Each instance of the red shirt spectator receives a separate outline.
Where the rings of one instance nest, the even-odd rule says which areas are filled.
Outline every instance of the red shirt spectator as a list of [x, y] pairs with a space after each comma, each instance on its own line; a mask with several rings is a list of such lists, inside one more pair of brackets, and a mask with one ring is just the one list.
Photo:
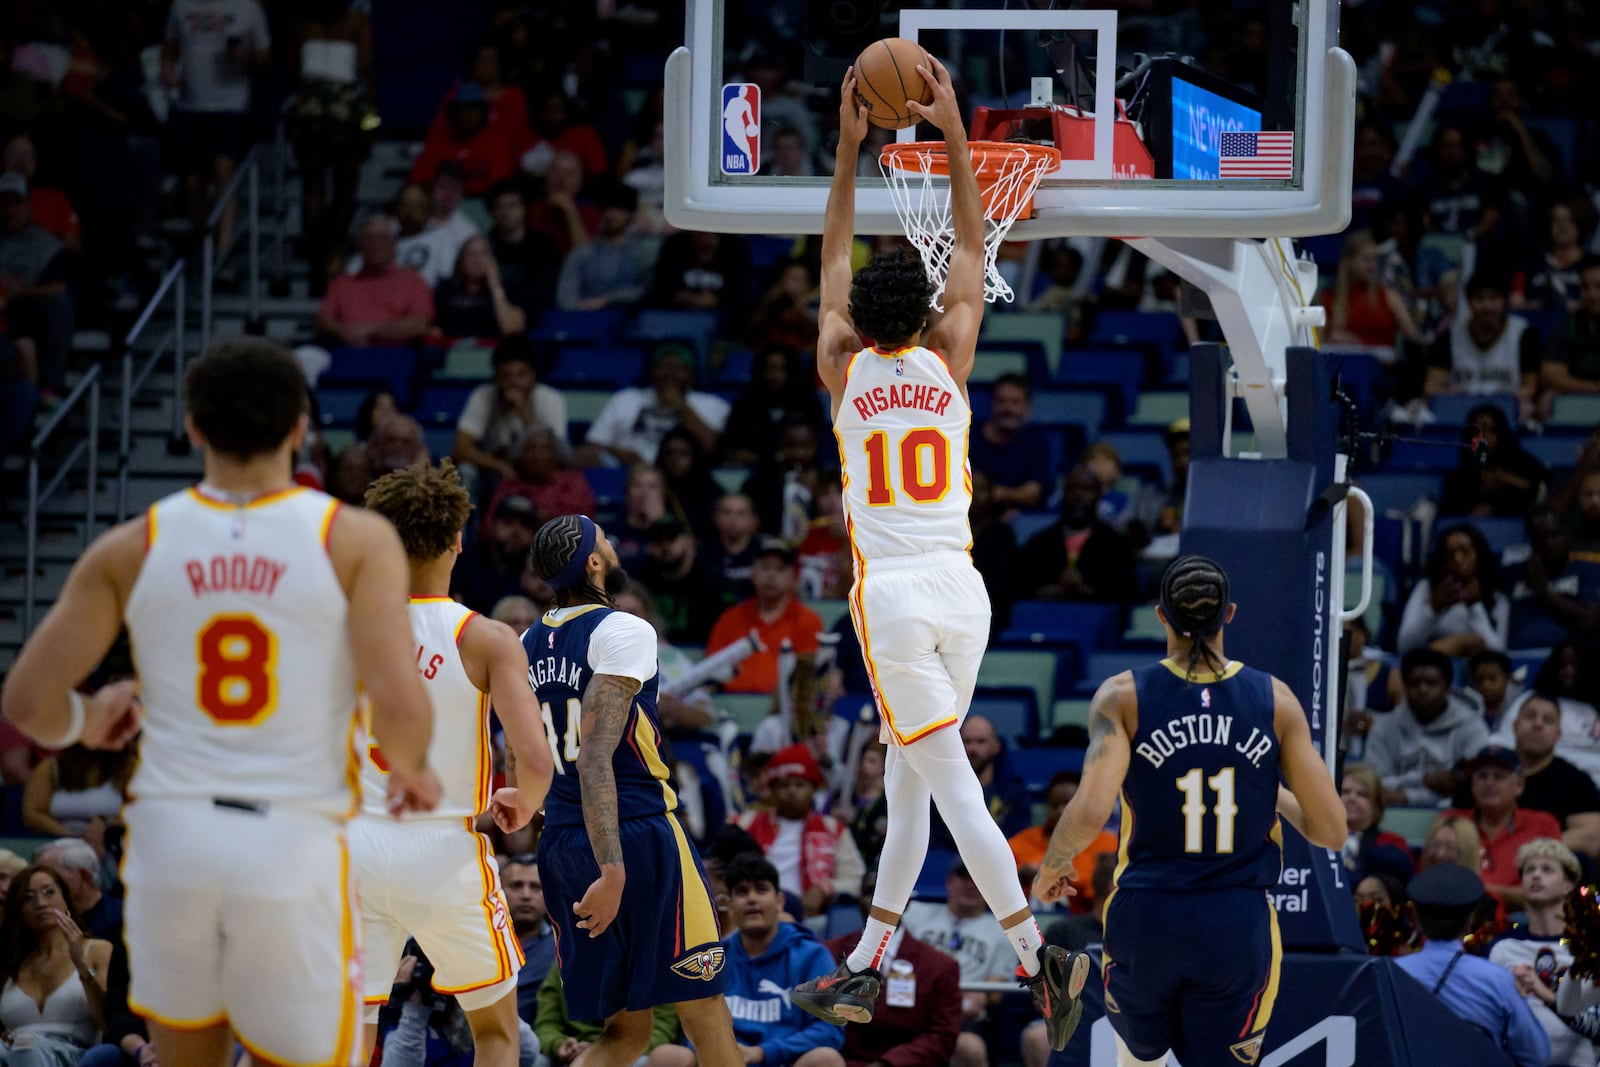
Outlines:
[[609, 172], [609, 161], [601, 138], [592, 126], [571, 122], [568, 102], [564, 94], [558, 90], [547, 94], [541, 102], [534, 126], [531, 146], [522, 158], [522, 168], [536, 175], [546, 174], [557, 152], [571, 152], [581, 161], [585, 175], [592, 178]]
[[814, 655], [819, 647], [818, 634], [823, 628], [820, 616], [794, 598], [796, 579], [793, 552], [774, 539], [764, 544], [750, 575], [757, 595], [726, 609], [715, 623], [707, 643], [708, 654], [730, 645], [755, 629], [765, 650], [743, 659], [737, 672], [724, 686], [725, 691], [744, 693], [774, 693], [778, 683], [778, 659], [782, 641], [788, 638], [796, 655]]
[[467, 196], [482, 196], [494, 183], [510, 176], [516, 166], [505, 133], [489, 123], [489, 103], [482, 89], [475, 83], [460, 83], [445, 106], [447, 122], [431, 131], [412, 169], [409, 180], [418, 183], [430, 180], [444, 163], [454, 163], [461, 169]]
[[34, 179], [38, 168], [36, 147], [27, 135], [18, 135], [6, 142], [0, 164], [0, 171], [14, 171], [23, 175], [28, 184], [28, 198], [32, 221], [62, 242], [69, 250], [76, 251], [80, 244], [80, 221], [68, 198], [62, 191], [36, 184]]
[[1488, 745], [1467, 763], [1474, 801], [1473, 809], [1450, 809], [1444, 815], [1471, 819], [1476, 826], [1482, 843], [1481, 872], [1486, 891], [1500, 903], [1503, 912], [1521, 908], [1523, 898], [1516, 858], [1517, 850], [1530, 841], [1542, 838], [1561, 839], [1562, 831], [1558, 820], [1548, 813], [1519, 807], [1516, 803], [1524, 787], [1520, 758], [1514, 750], [1500, 745]]
[[[498, 48], [492, 44], [483, 44], [475, 56], [471, 83], [481, 89], [488, 106], [487, 127], [503, 138], [514, 162], [533, 144], [526, 93], [521, 88], [505, 85], [502, 79], [502, 67]], [[450, 90], [436, 114], [428, 134], [428, 140], [449, 136], [449, 109], [457, 98], [461, 84]]]
[[601, 212], [598, 206], [586, 200], [580, 201], [578, 197], [584, 182], [583, 164], [577, 156], [569, 152], [556, 153], [545, 178], [545, 196], [541, 199], [531, 200], [527, 206], [526, 226], [529, 230], [549, 235], [556, 243], [560, 256], [564, 258], [572, 248], [584, 244], [599, 232]]
[[358, 273], [338, 276], [330, 284], [317, 315], [317, 332], [335, 338], [342, 344], [356, 346], [409, 343], [426, 333], [433, 319], [432, 291], [417, 273], [394, 265], [395, 243], [393, 220], [379, 215], [368, 221], [358, 240], [364, 266]]

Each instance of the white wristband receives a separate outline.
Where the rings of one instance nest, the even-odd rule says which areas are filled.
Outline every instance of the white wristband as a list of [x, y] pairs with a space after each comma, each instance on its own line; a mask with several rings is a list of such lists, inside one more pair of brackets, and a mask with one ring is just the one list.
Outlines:
[[86, 706], [84, 698], [74, 690], [70, 690], [68, 696], [71, 718], [67, 729], [61, 738], [52, 740], [36, 739], [42, 747], [56, 750], [68, 748], [79, 740], [84, 730], [86, 718]]

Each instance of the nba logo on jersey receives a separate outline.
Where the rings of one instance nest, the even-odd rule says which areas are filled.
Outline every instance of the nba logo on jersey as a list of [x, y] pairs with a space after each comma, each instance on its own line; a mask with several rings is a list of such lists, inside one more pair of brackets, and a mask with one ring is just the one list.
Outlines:
[[1202, 707], [1209, 709], [1211, 706], [1211, 696], [1209, 687], [1204, 687], [1201, 692], [1201, 699]]
[[904, 372], [904, 358], [896, 358], [894, 370], [897, 376], [903, 376]]
[[554, 630], [548, 634], [548, 647], [552, 649], [554, 648], [555, 636]]
[[723, 175], [754, 175], [760, 167], [760, 88], [752, 83], [731, 83], [723, 86], [722, 97], [723, 130], [721, 141], [720, 165]]

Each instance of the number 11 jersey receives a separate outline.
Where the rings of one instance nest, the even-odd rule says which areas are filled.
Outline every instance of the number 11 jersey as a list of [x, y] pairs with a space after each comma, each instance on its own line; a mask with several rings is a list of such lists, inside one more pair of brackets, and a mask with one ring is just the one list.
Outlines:
[[863, 561], [912, 556], [941, 551], [967, 552], [971, 545], [969, 517], [971, 482], [968, 452], [972, 408], [940, 354], [919, 345], [890, 350], [872, 346], [857, 353], [846, 367], [844, 390], [833, 422], [840, 450], [844, 509], [858, 574]]

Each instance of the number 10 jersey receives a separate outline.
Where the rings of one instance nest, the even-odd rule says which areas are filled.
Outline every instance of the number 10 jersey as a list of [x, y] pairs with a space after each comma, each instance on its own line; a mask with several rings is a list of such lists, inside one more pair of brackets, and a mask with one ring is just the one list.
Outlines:
[[890, 350], [876, 347], [860, 350], [847, 365], [844, 390], [833, 422], [840, 450], [844, 508], [858, 577], [864, 562], [941, 551], [969, 552], [971, 544], [969, 513], [972, 493], [968, 449], [972, 413], [968, 399], [939, 354], [925, 347], [911, 346]]

